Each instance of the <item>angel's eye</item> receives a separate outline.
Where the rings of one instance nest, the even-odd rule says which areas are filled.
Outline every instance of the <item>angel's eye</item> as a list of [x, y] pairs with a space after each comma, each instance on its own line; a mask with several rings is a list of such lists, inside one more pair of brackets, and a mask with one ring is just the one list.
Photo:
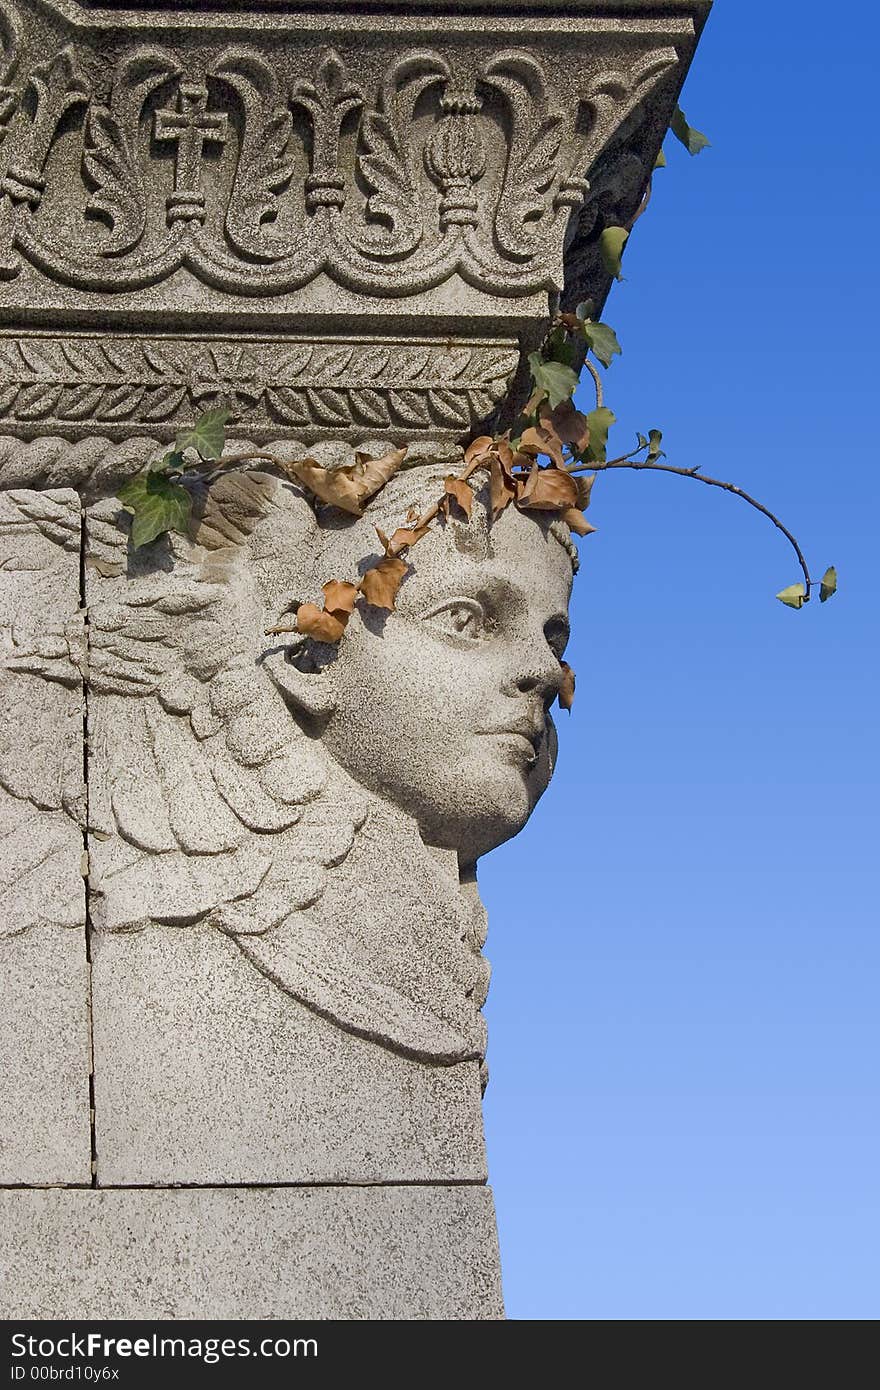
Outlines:
[[491, 625], [483, 605], [475, 599], [460, 597], [449, 601], [425, 614], [424, 619], [434, 628], [445, 634], [466, 640], [477, 641], [491, 635]]

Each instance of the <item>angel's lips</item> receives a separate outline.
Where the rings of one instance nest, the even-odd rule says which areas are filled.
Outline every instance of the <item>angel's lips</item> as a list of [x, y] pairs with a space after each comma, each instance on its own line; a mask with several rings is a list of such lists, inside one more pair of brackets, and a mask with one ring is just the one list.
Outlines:
[[505, 752], [509, 761], [515, 764], [524, 764], [530, 767], [537, 761], [544, 732], [515, 726], [514, 728], [480, 731], [482, 736], [494, 739]]

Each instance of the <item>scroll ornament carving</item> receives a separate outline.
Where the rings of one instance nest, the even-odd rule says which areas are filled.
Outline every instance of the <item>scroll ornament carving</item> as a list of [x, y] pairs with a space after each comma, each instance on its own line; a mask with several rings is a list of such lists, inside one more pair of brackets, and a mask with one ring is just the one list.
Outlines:
[[[65, 285], [107, 293], [130, 291], [160, 282], [184, 266], [198, 279], [234, 295], [265, 296], [294, 291], [321, 273], [362, 294], [404, 296], [432, 288], [456, 273], [483, 291], [506, 296], [559, 289], [566, 224], [588, 188], [585, 177], [612, 134], [678, 60], [674, 48], [636, 51], [568, 97], [558, 96], [535, 57], [512, 49], [486, 62], [473, 85], [461, 82], [440, 54], [416, 48], [392, 63], [374, 92], [353, 81], [342, 58], [330, 48], [283, 92], [272, 64], [255, 49], [239, 45], [223, 48], [203, 73], [195, 70], [191, 58], [156, 45], [134, 46], [118, 58], [106, 101], [93, 91], [73, 43], [34, 66], [23, 65], [15, 22], [6, 14], [0, 102], [0, 276], [14, 277], [25, 260]], [[79, 142], [83, 213], [78, 228], [58, 227], [43, 208], [46, 188], [78, 177], [69, 154], [71, 122]], [[501, 131], [505, 147], [501, 184], [487, 172], [487, 150]], [[64, 154], [57, 149], [61, 125], [68, 129]]]

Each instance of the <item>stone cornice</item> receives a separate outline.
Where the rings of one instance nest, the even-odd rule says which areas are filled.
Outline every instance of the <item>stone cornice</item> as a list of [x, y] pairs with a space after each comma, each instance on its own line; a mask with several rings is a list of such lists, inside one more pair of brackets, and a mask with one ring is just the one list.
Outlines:
[[[708, 7], [702, 1], [616, 4], [488, 6], [453, 17], [427, 5], [378, 13], [338, 6], [331, 14], [294, 5], [228, 10], [85, 7], [70, 0], [0, 0], [0, 358], [7, 374], [0, 396], [0, 428], [58, 433], [172, 433], [213, 381], [226, 382], [237, 417], [255, 434], [464, 438], [495, 415], [522, 354], [537, 346], [552, 308], [588, 297], [601, 306], [610, 283], [597, 250], [603, 226], [628, 223], [639, 205]], [[198, 346], [217, 339], [213, 366]], [[160, 381], [152, 364], [171, 364]]]

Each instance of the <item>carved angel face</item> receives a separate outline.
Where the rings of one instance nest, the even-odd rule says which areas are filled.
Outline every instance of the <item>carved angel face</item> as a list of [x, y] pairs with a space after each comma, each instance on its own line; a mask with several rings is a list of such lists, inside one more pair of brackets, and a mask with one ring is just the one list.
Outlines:
[[[489, 530], [479, 521], [439, 525], [412, 550], [412, 571], [399, 590], [396, 613], [367, 608], [354, 614], [337, 654], [313, 679], [324, 683], [331, 712], [321, 737], [327, 750], [358, 782], [415, 817], [427, 842], [456, 850], [464, 864], [472, 861], [520, 831], [549, 782], [557, 746], [549, 711], [563, 679], [560, 661], [568, 635], [567, 611], [572, 579], [572, 559], [548, 525], [510, 509]], [[353, 558], [376, 547], [363, 523], [347, 531], [342, 546], [329, 545], [320, 557], [328, 578], [357, 573]]]

